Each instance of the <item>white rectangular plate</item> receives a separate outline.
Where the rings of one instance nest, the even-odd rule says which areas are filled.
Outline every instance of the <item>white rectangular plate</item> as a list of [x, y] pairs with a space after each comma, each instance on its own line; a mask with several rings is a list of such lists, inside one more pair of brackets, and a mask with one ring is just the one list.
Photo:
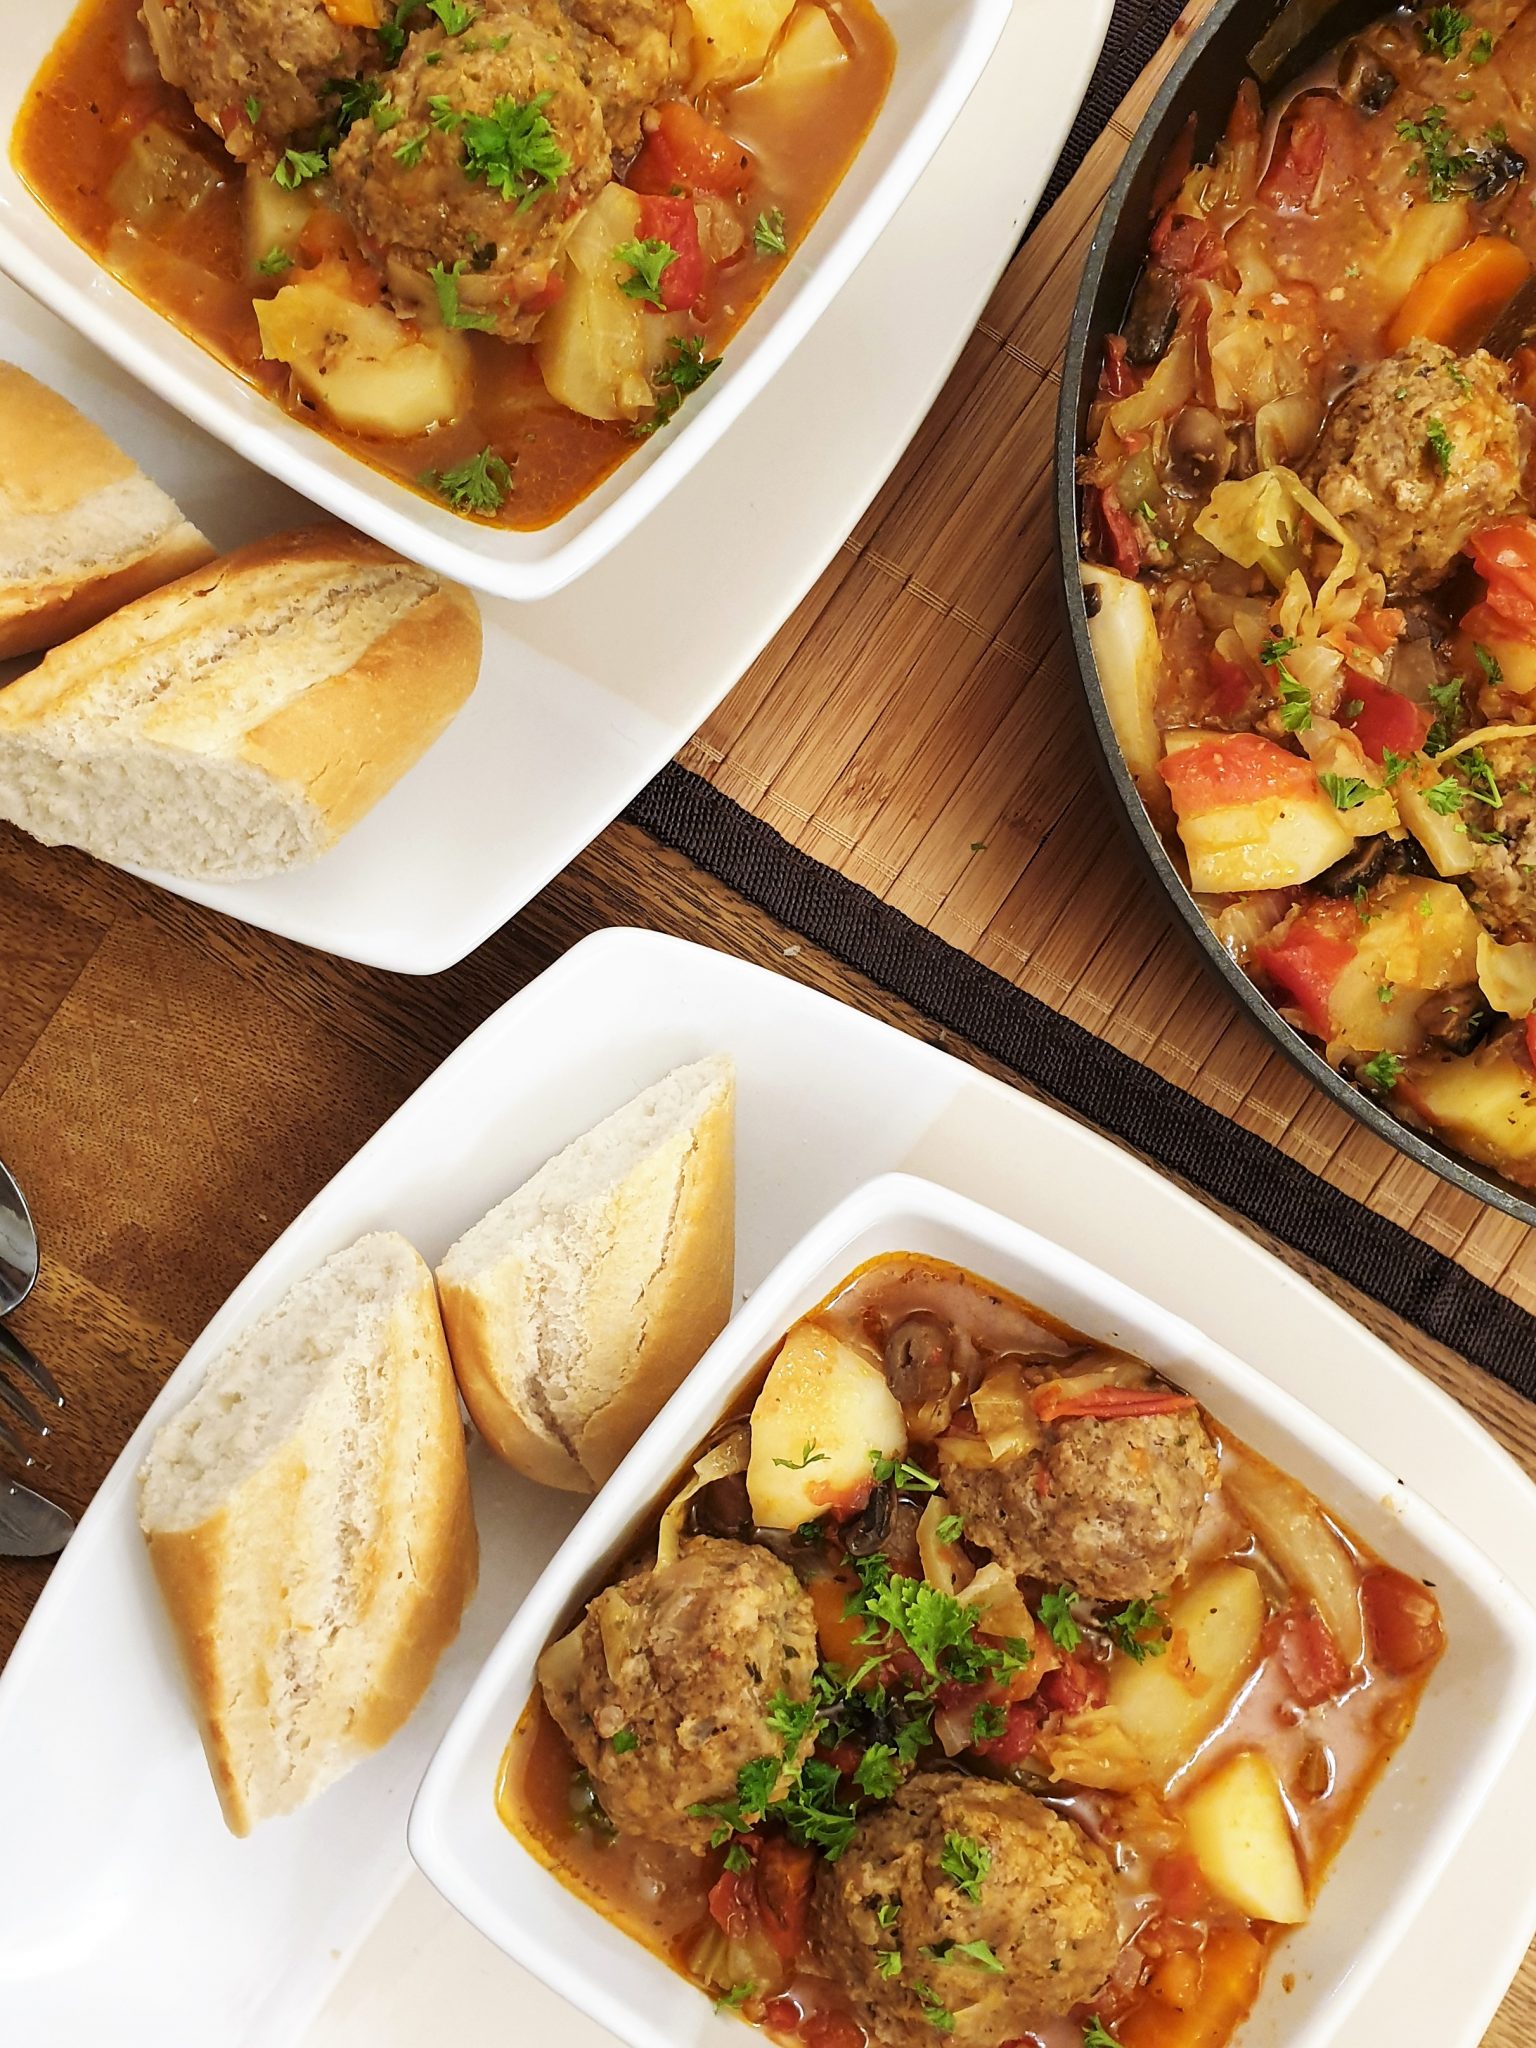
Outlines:
[[[1109, 19], [1110, 1], [1018, 0], [990, 66], [931, 165], [859, 271], [773, 383], [643, 528], [569, 590], [533, 604], [485, 601], [485, 658], [478, 690], [445, 736], [355, 830], [314, 866], [261, 882], [221, 885], [153, 878], [181, 895], [319, 949], [402, 972], [437, 973], [465, 956], [513, 915], [603, 829], [694, 732], [805, 594], [864, 510], [926, 414], [1028, 220], [1085, 90]], [[315, 516], [312, 509], [194, 427], [0, 278], [0, 352], [55, 385], [116, 436], [222, 547]], [[19, 1], [0, 0], [0, 31]]]
[[[223, 1831], [134, 1522], [134, 1473], [157, 1421], [185, 1400], [212, 1349], [323, 1256], [369, 1227], [402, 1228], [429, 1258], [551, 1153], [672, 1065], [722, 1049], [737, 1060], [740, 1098], [739, 1276], [746, 1293], [837, 1199], [880, 1171], [905, 1168], [986, 1203], [1077, 1252], [1185, 1317], [1301, 1399], [1427, 1499], [1529, 1594], [1536, 1593], [1536, 1489], [1470, 1417], [1323, 1297], [1212, 1213], [1094, 1133], [933, 1048], [743, 962], [649, 934], [612, 931], [587, 940], [484, 1025], [384, 1127], [277, 1242], [198, 1341], [103, 1484], [0, 1681], [0, 2003], [7, 2039], [67, 2048], [98, 2040], [130, 2048], [412, 2048], [442, 2038], [473, 2048], [529, 2039], [600, 2048], [607, 2038], [533, 1983], [409, 1875], [404, 1820], [427, 1757], [484, 1655], [576, 1516], [578, 1501], [540, 1492], [481, 1460], [474, 1476], [484, 1559], [479, 1596], [424, 1708], [395, 1742], [302, 1814], [237, 1843]], [[1370, 2040], [1475, 2048], [1536, 1926], [1536, 1876], [1527, 1835], [1536, 1800], [1536, 1743], [1527, 1740], [1495, 1802], [1475, 1826], [1370, 2004]]]

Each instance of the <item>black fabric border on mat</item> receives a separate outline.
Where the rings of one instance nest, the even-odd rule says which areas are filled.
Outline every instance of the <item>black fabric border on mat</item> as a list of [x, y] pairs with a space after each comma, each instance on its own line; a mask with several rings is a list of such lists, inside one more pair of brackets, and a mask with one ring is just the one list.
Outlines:
[[1030, 233], [1065, 189], [1089, 150], [1156, 53], [1182, 11], [1183, 0], [1117, 0], [1103, 50], [1083, 104], [1031, 222]]
[[625, 818], [734, 888], [778, 920], [1007, 1066], [1045, 1094], [1251, 1220], [1532, 1399], [1536, 1397], [1536, 1318], [1407, 1231], [1313, 1174], [1309, 1169], [921, 926], [865, 889], [793, 847], [770, 827], [693, 773], [673, 762], [633, 802]]

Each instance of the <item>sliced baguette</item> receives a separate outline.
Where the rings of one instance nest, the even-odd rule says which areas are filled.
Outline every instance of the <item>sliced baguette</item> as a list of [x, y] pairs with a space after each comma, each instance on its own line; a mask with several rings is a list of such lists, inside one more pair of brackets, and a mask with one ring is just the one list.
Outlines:
[[241, 1836], [264, 1817], [292, 1812], [391, 1736], [413, 1712], [477, 1582], [477, 1549], [460, 1416], [429, 1269], [402, 1236], [368, 1235], [309, 1274], [216, 1357], [196, 1395], [158, 1433], [141, 1474], [140, 1521], [186, 1668], [210, 1767], [229, 1829]]
[[464, 1401], [493, 1451], [527, 1476], [567, 1490], [591, 1492], [606, 1479], [720, 1331], [730, 1315], [734, 1280], [734, 1073], [730, 1060], [717, 1056], [674, 1071], [562, 1151], [462, 1237], [447, 1254], [436, 1274], [450, 1348]]
[[0, 815], [49, 844], [74, 844], [108, 861], [202, 879], [247, 880], [313, 860], [362, 817], [439, 735], [473, 690], [482, 651], [478, 609], [471, 594], [339, 525], [261, 539], [153, 593], [52, 652], [0, 695]]
[[215, 551], [172, 501], [101, 431], [68, 401], [14, 365], [0, 362], [0, 659], [32, 653], [79, 633], [127, 603], [208, 561]]

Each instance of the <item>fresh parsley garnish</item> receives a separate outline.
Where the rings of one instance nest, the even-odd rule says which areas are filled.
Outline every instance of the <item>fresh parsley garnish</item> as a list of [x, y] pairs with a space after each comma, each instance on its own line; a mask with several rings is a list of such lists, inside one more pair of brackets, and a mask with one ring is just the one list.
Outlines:
[[1430, 683], [1427, 690], [1437, 714], [1424, 743], [1424, 752], [1432, 756], [1442, 752], [1450, 744], [1464, 721], [1463, 680], [1458, 676], [1443, 684]]
[[1382, 763], [1385, 785], [1390, 787], [1412, 763], [1413, 755], [1399, 755], [1391, 749], [1384, 747], [1382, 754]]
[[796, 1703], [786, 1692], [780, 1691], [771, 1702], [767, 1716], [768, 1724], [781, 1741], [785, 1758], [794, 1759], [817, 1717], [818, 1707], [814, 1699]]
[[632, 1728], [620, 1728], [611, 1739], [611, 1747], [614, 1753], [621, 1755], [633, 1752], [638, 1746], [638, 1737]]
[[755, 1993], [755, 1982], [749, 1980], [735, 1985], [721, 1995], [715, 2002], [716, 2012], [737, 2011]]
[[738, 1875], [753, 1868], [753, 1856], [742, 1841], [732, 1840], [726, 1848], [723, 1861], [724, 1870]]
[[876, 1924], [885, 1931], [894, 1926], [901, 1914], [901, 1903], [899, 1898], [887, 1897], [880, 1900], [875, 1910]]
[[262, 112], [262, 101], [257, 97], [253, 95], [246, 98], [243, 104], [248, 123], [254, 127]]
[[902, 1956], [899, 1950], [876, 1951], [876, 1967], [881, 1977], [888, 1980], [896, 1978], [900, 1974], [902, 1966]]
[[660, 310], [666, 310], [661, 284], [662, 275], [678, 258], [678, 251], [664, 240], [631, 240], [613, 250], [614, 260], [629, 267], [630, 275], [620, 282], [620, 290], [624, 295], [649, 304]]
[[1104, 2027], [1096, 2013], [1085, 2026], [1082, 2048], [1121, 2048], [1121, 2044]]
[[759, 215], [754, 225], [753, 236], [754, 245], [759, 254], [772, 256], [783, 256], [787, 254], [787, 242], [785, 217], [782, 209], [775, 208]]
[[921, 1492], [936, 1493], [941, 1483], [920, 1466], [910, 1461], [885, 1456], [872, 1449], [869, 1455], [876, 1485], [884, 1485], [895, 1482], [898, 1487]]
[[1446, 778], [1423, 790], [1424, 798], [1430, 809], [1442, 817], [1460, 810], [1469, 792], [1462, 785], [1451, 778]]
[[390, 66], [397, 64], [403, 52], [407, 38], [405, 23], [420, 4], [420, 0], [402, 0], [392, 18], [380, 24], [374, 32], [384, 53], [386, 64]]
[[425, 0], [425, 5], [449, 36], [460, 36], [478, 18], [479, 10], [462, 4], [462, 0]]
[[672, 357], [652, 378], [659, 394], [657, 409], [649, 418], [638, 423], [633, 430], [636, 436], [645, 438], [670, 423], [687, 397], [709, 379], [720, 366], [721, 358], [707, 359], [704, 354], [704, 342], [701, 336], [688, 337], [675, 336], [668, 338]]
[[939, 2032], [948, 2033], [954, 2031], [955, 2021], [953, 2013], [939, 2000], [929, 1986], [915, 1981], [911, 1988], [919, 2003], [924, 2019]]
[[980, 1903], [982, 1885], [992, 1866], [992, 1853], [971, 1837], [957, 1833], [947, 1833], [940, 1861], [941, 1872], [952, 1881], [958, 1890], [973, 1903]]
[[887, 1744], [874, 1744], [865, 1750], [853, 1774], [855, 1786], [872, 1800], [890, 1799], [901, 1783], [903, 1774], [899, 1766], [896, 1748]]
[[422, 474], [421, 482], [444, 498], [456, 511], [488, 517], [501, 509], [512, 487], [511, 467], [506, 460], [487, 447], [461, 464], [442, 472], [428, 470]]
[[1449, 476], [1454, 465], [1455, 447], [1449, 434], [1440, 418], [1432, 416], [1427, 423], [1425, 442], [1426, 448], [1441, 476]]
[[459, 258], [449, 270], [440, 264], [433, 264], [428, 271], [436, 295], [439, 313], [446, 328], [482, 331], [494, 331], [496, 323], [494, 313], [463, 307], [460, 300], [459, 279], [465, 268], [464, 259]]
[[407, 167], [413, 167], [420, 162], [426, 143], [429, 138], [428, 131], [424, 129], [418, 133], [402, 140], [393, 151], [394, 159]]
[[1395, 1000], [1397, 992], [1395, 984], [1389, 981], [1378, 985], [1376, 992], [1378, 1002], [1387, 1007]]
[[1474, 654], [1488, 684], [1496, 689], [1503, 683], [1503, 673], [1501, 664], [1489, 649], [1480, 643], [1474, 643]]
[[1477, 800], [1493, 808], [1502, 808], [1503, 800], [1493, 769], [1481, 747], [1473, 747], [1461, 757], [1461, 767], [1467, 776], [1470, 787], [1469, 793]]
[[571, 171], [571, 162], [543, 110], [553, 96], [547, 90], [523, 104], [507, 96], [496, 101], [491, 116], [465, 114], [455, 121], [464, 143], [463, 168], [467, 178], [480, 179], [507, 200], [517, 202], [519, 212], [529, 209], [541, 192], [552, 189]]
[[1310, 693], [1285, 664], [1285, 657], [1294, 651], [1299, 644], [1294, 637], [1275, 635], [1260, 649], [1261, 664], [1274, 670], [1278, 687], [1281, 723], [1286, 731], [1295, 733], [1308, 729], [1312, 723], [1313, 708]]
[[1400, 140], [1418, 145], [1419, 154], [1409, 165], [1409, 176], [1425, 175], [1429, 199], [1437, 204], [1450, 200], [1469, 165], [1469, 157], [1455, 146], [1459, 139], [1449, 127], [1442, 107], [1436, 105], [1426, 108], [1418, 123], [1404, 118], [1397, 122], [1395, 131]]
[[1004, 1965], [986, 1940], [977, 1939], [969, 1942], [947, 1941], [929, 1946], [926, 1952], [937, 1961], [948, 1963], [959, 1961], [968, 1963], [994, 1974], [1004, 1974]]
[[691, 1817], [712, 1820], [715, 1824], [711, 1837], [711, 1846], [721, 1847], [735, 1834], [749, 1831], [764, 1815], [783, 1768], [782, 1759], [776, 1755], [753, 1759], [738, 1770], [735, 1798], [723, 1801], [691, 1804], [687, 1810]]
[[958, 1543], [961, 1539], [965, 1525], [963, 1516], [953, 1513], [944, 1517], [939, 1521], [936, 1532], [939, 1540], [947, 1544]]
[[1485, 29], [1479, 33], [1468, 55], [1468, 63], [1473, 66], [1481, 66], [1486, 64], [1492, 56], [1494, 47], [1494, 39], [1490, 31]]
[[861, 1586], [846, 1602], [848, 1615], [862, 1617], [866, 1625], [860, 1641], [878, 1642], [883, 1626], [896, 1634], [934, 1682], [949, 1679], [964, 1684], [1011, 1676], [1031, 1660], [1031, 1645], [1011, 1638], [999, 1644], [977, 1640], [978, 1613], [924, 1581], [892, 1573], [886, 1558], [854, 1559]]
[[378, 79], [373, 76], [348, 78], [331, 78], [324, 89], [327, 97], [334, 97], [337, 102], [335, 120], [338, 133], [344, 137], [359, 120], [376, 115], [384, 107], [389, 106], [388, 116], [377, 124], [383, 131], [398, 122], [400, 115], [388, 102]]
[[1361, 1073], [1373, 1086], [1385, 1092], [1395, 1087], [1405, 1064], [1404, 1058], [1382, 1050], [1361, 1067]]
[[1004, 1709], [992, 1703], [983, 1702], [973, 1710], [970, 1733], [973, 1745], [997, 1741], [1006, 1731], [1008, 1718]]
[[280, 246], [275, 246], [258, 261], [256, 268], [260, 274], [270, 277], [280, 276], [293, 266], [295, 258]]
[[1338, 810], [1347, 810], [1359, 806], [1375, 793], [1374, 786], [1363, 778], [1346, 776], [1322, 770], [1317, 779]]
[[1468, 16], [1454, 5], [1438, 5], [1431, 8], [1426, 21], [1420, 26], [1420, 37], [1424, 53], [1437, 57], [1443, 62], [1449, 62], [1459, 56], [1464, 38], [1472, 23]]
[[1044, 1593], [1039, 1604], [1039, 1619], [1058, 1648], [1070, 1654], [1078, 1648], [1082, 1639], [1082, 1633], [1072, 1614], [1072, 1607], [1077, 1597], [1075, 1590], [1063, 1583], [1055, 1592]]
[[1117, 1613], [1106, 1618], [1103, 1626], [1118, 1648], [1137, 1663], [1143, 1663], [1148, 1656], [1161, 1656], [1167, 1651], [1169, 1637], [1169, 1622], [1160, 1605], [1161, 1595], [1151, 1600], [1134, 1600]]
[[769, 1816], [782, 1822], [793, 1841], [816, 1849], [830, 1861], [835, 1861], [848, 1848], [858, 1823], [855, 1810], [842, 1793], [841, 1775], [834, 1765], [813, 1757], [806, 1762], [784, 1798], [772, 1805]]
[[818, 1451], [813, 1437], [804, 1443], [800, 1457], [796, 1460], [776, 1458], [772, 1461], [774, 1466], [793, 1471], [804, 1470], [816, 1463], [829, 1461], [829, 1454]]
[[327, 155], [317, 151], [303, 151], [290, 148], [285, 151], [272, 172], [273, 181], [283, 190], [295, 190], [306, 182], [325, 175], [329, 167]]

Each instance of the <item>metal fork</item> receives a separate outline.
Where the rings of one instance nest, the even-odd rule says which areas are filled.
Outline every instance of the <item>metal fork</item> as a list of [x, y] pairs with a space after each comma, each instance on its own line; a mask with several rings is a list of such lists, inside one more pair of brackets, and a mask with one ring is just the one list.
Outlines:
[[57, 1411], [64, 1406], [64, 1396], [43, 1364], [4, 1324], [0, 1322], [0, 1410], [0, 1442], [27, 1468], [35, 1461], [11, 1419], [46, 1440], [52, 1426], [34, 1400], [12, 1383], [6, 1372], [27, 1382], [34, 1393]]

